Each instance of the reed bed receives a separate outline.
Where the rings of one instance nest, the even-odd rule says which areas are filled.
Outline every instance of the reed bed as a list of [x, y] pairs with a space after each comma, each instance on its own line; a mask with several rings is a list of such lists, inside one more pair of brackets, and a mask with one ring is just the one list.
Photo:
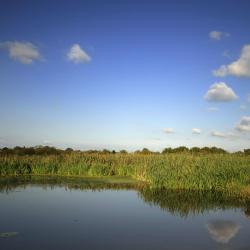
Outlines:
[[116, 154], [87, 153], [79, 152], [72, 152], [63, 154], [46, 156], [44, 155], [26, 155], [22, 156], [14, 155], [4, 155], [0, 156], [0, 176], [37, 175], [66, 176], [81, 176], [88, 177], [92, 176], [96, 177], [101, 176], [127, 176], [148, 183], [151, 188], [162, 188], [192, 190], [198, 190], [223, 191], [240, 195], [250, 197], [250, 156], [242, 154], [200, 154], [182, 153], [160, 154], [148, 154], [146, 155], [133, 153], [129, 154], [116, 153]]

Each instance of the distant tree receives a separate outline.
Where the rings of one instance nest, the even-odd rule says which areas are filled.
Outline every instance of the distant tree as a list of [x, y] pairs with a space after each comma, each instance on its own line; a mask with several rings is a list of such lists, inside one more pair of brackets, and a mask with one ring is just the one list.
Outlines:
[[215, 147], [211, 147], [210, 149], [211, 151], [209, 152], [214, 153], [222, 153], [223, 154], [227, 152], [224, 150], [225, 149]]
[[25, 149], [19, 146], [15, 146], [17, 147], [14, 147], [13, 152], [14, 154], [19, 155], [24, 155], [24, 150], [22, 149]]
[[173, 149], [169, 147], [164, 149], [163, 148], [162, 154], [166, 154], [174, 152], [173, 151]]
[[181, 146], [176, 148], [172, 151], [175, 153], [182, 153], [187, 152], [190, 150], [188, 148], [184, 146]]
[[30, 148], [25, 148], [23, 149], [24, 153], [24, 155], [34, 155], [36, 153], [34, 148], [32, 147], [28, 147]]
[[84, 153], [92, 154], [100, 152], [97, 150], [86, 150], [88, 151], [84, 151]]
[[54, 148], [56, 147], [44, 146], [40, 146], [42, 147], [38, 147], [35, 149], [36, 153], [36, 154], [41, 155], [55, 155], [61, 153], [61, 150]]
[[141, 152], [141, 154], [151, 154], [152, 153], [149, 149], [145, 148], [143, 148]]
[[190, 150], [190, 152], [195, 153], [200, 153], [201, 151], [202, 150], [198, 147], [192, 147]]
[[75, 151], [71, 148], [67, 148], [66, 147], [65, 152], [69, 152], [67, 153], [72, 152]]
[[103, 154], [110, 154], [112, 152], [110, 150], [104, 149], [102, 151]]
[[249, 155], [250, 155], [250, 149], [244, 149], [244, 154]]
[[13, 150], [7, 147], [3, 147], [5, 148], [2, 148], [1, 153], [7, 155], [15, 153], [13, 151]]
[[221, 154], [227, 153], [227, 151], [223, 150], [225, 149], [214, 147], [203, 147], [202, 149], [201, 147], [201, 152], [206, 154], [210, 153], [214, 153]]
[[18, 151], [23, 149], [23, 147], [17, 146], [15, 148], [14, 146], [14, 151]]
[[210, 153], [210, 148], [208, 147], [202, 147], [201, 150], [202, 153]]
[[242, 151], [237, 151], [232, 154], [241, 155], [245, 153]]
[[139, 150], [134, 151], [135, 154], [140, 154], [142, 152]]
[[122, 154], [126, 154], [129, 153], [125, 150], [120, 150], [120, 153]]

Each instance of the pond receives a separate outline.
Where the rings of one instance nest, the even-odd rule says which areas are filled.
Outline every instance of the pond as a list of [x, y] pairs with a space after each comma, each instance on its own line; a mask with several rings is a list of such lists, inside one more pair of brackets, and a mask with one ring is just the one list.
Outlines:
[[250, 249], [250, 221], [249, 212], [250, 204], [245, 201], [240, 201], [232, 197], [226, 197], [222, 194], [207, 192], [202, 193], [151, 189], [142, 184], [126, 179], [111, 180], [107, 179], [55, 178], [33, 177], [25, 178], [5, 178], [0, 180], [0, 249], [8, 250], [21, 249], [27, 250], [32, 249], [75, 249], [191, 249]]

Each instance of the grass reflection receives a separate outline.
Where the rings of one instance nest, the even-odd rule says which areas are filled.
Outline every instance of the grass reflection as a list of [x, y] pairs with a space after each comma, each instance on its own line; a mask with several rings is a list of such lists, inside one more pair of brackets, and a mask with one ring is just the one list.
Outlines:
[[250, 212], [250, 200], [221, 192], [205, 191], [199, 191], [195, 190], [191, 191], [183, 190], [157, 189], [151, 188], [143, 182], [139, 182], [129, 178], [114, 177], [100, 178], [79, 178], [75, 177], [70, 178], [39, 176], [26, 176], [22, 177], [18, 177], [0, 178], [0, 192], [5, 192], [7, 193], [17, 191], [18, 188], [26, 188], [30, 185], [35, 185], [47, 189], [53, 189], [57, 187], [62, 187], [68, 190], [90, 190], [94, 191], [107, 190], [136, 190], [140, 199], [141, 199], [147, 204], [159, 207], [163, 210], [175, 215], [186, 217], [190, 215], [202, 214], [203, 213], [210, 210], [240, 208], [244, 211], [246, 216], [249, 217]]

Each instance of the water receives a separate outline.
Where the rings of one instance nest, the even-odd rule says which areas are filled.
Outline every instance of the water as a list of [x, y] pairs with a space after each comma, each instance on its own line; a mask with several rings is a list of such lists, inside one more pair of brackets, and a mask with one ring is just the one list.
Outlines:
[[23, 249], [27, 250], [32, 249], [75, 249], [168, 249], [250, 249], [250, 231], [249, 204], [245, 202], [240, 202], [232, 198], [206, 193], [188, 193], [168, 191], [153, 190], [128, 182], [120, 184], [85, 180], [56, 181], [51, 179], [33, 180], [16, 180], [1, 181], [0, 204], [0, 233], [13, 233], [9, 235], [0, 234], [0, 249], [6, 250]]

